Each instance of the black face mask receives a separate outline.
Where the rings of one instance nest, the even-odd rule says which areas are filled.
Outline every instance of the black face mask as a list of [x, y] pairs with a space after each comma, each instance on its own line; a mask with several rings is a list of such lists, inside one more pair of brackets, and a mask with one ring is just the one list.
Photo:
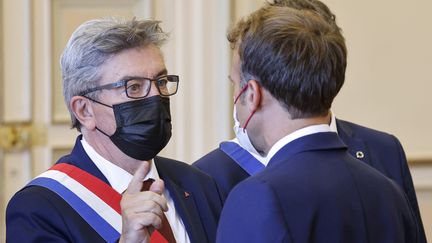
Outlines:
[[112, 106], [116, 121], [117, 128], [114, 134], [109, 135], [97, 128], [96, 129], [110, 138], [111, 140], [122, 152], [131, 157], [140, 160], [149, 160], [154, 158], [167, 144], [171, 136], [171, 127], [170, 104], [168, 98], [157, 96], [153, 96], [145, 99], [133, 101], [117, 104]]

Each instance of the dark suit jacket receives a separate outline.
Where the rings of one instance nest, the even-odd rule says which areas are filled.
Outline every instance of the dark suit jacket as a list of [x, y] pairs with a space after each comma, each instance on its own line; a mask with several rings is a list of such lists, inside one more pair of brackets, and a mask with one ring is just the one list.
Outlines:
[[270, 242], [274, 243], [281, 242], [374, 242], [378, 243], [385, 242], [417, 242], [417, 227], [406, 196], [397, 184], [377, 171], [352, 157], [336, 133], [327, 132], [309, 135], [295, 140], [283, 147], [271, 160], [266, 169], [238, 184], [230, 193], [225, 203], [220, 220], [216, 242], [226, 243], [233, 242]]
[[[59, 196], [46, 188], [37, 186], [26, 187], [15, 194], [8, 204], [6, 215], [6, 242], [14, 242], [104, 242], [102, 238]], [[160, 176], [173, 199], [177, 212], [182, 219], [191, 241], [198, 243], [215, 241], [217, 224], [222, 204], [221, 200], [218, 194], [216, 185], [211, 177], [184, 163], [161, 157], [156, 157], [154, 161]], [[79, 136], [71, 154], [60, 159], [57, 163], [69, 163], [86, 171], [107, 183], [107, 180], [87, 155], [81, 145]], [[188, 192], [189, 196], [185, 197], [183, 192]]]
[[[403, 148], [398, 140], [395, 136], [345, 121], [337, 119], [336, 122], [339, 136], [348, 147], [349, 152], [352, 156], [357, 157], [357, 152], [362, 152], [363, 158], [358, 159], [373, 167], [396, 182], [404, 191], [408, 197], [412, 209], [416, 217], [419, 228], [419, 242], [426, 242], [426, 238], [423, 227], [416, 196], [411, 176]], [[221, 149], [216, 149], [196, 161], [193, 165], [212, 176], [216, 180], [222, 196], [224, 200], [232, 188], [240, 182], [249, 177], [249, 174], [239, 166], [228, 156]]]

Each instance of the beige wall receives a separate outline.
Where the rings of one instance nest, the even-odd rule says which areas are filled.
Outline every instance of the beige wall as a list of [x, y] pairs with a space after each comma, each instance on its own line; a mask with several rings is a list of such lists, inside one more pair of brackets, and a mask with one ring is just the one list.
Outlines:
[[432, 68], [432, 17], [429, 12], [432, 7], [432, 1], [422, 0], [403, 1], [399, 0], [382, 0], [378, 1], [370, 0], [357, 1], [335, 0], [325, 0], [337, 16], [338, 23], [344, 31], [349, 51], [348, 67], [346, 80], [346, 84], [337, 98], [333, 108], [338, 116], [395, 134], [400, 139], [406, 150], [408, 157], [413, 159], [432, 158], [431, 126], [432, 122], [432, 101], [430, 94], [432, 87], [432, 76], [429, 72]]

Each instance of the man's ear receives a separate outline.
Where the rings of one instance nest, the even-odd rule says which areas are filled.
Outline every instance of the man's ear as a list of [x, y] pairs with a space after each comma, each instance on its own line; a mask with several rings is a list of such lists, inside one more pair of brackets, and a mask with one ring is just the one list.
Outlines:
[[90, 100], [84, 97], [80, 96], [73, 96], [70, 102], [70, 107], [76, 118], [80, 123], [81, 127], [85, 127], [86, 129], [91, 130], [95, 129], [96, 125], [96, 122], [94, 118], [95, 118], [92, 106]]
[[249, 86], [247, 91], [246, 94], [246, 98], [248, 102], [249, 110], [254, 111], [258, 110], [261, 104], [262, 94], [261, 86], [258, 82], [258, 81], [252, 79], [248, 81], [247, 85]]

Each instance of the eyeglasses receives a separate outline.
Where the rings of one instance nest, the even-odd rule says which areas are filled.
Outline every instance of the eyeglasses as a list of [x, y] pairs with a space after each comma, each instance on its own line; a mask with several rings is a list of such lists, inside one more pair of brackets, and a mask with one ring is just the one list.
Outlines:
[[91, 88], [80, 93], [79, 95], [82, 96], [95, 91], [107, 89], [112, 89], [122, 87], [124, 86], [127, 97], [135, 99], [144, 98], [149, 94], [151, 87], [151, 82], [155, 82], [157, 88], [161, 96], [170, 96], [176, 94], [178, 89], [179, 77], [178, 75], [166, 75], [153, 79], [142, 77], [131, 77], [117, 82]]

